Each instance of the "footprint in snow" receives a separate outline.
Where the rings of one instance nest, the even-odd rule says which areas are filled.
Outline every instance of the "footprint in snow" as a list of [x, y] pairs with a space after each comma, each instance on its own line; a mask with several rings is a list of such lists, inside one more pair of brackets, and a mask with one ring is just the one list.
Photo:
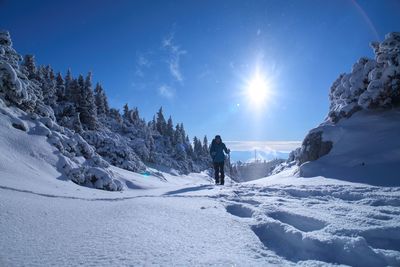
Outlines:
[[314, 218], [308, 217], [302, 215], [280, 211], [275, 211], [277, 212], [273, 212], [267, 213], [268, 216], [274, 219], [290, 225], [301, 231], [306, 232], [314, 231], [319, 230], [325, 227], [326, 223], [320, 220]]
[[242, 205], [236, 204], [231, 204], [226, 207], [227, 212], [235, 216], [243, 218], [249, 218], [253, 216], [254, 211], [251, 209]]

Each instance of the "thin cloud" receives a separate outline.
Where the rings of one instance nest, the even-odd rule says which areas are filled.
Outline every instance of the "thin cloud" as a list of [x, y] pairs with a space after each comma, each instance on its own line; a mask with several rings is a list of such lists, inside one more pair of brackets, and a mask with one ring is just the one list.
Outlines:
[[150, 60], [144, 55], [142, 54], [138, 54], [137, 56], [136, 63], [136, 67], [135, 74], [140, 77], [143, 77], [144, 75], [145, 69], [149, 69], [150, 68], [152, 64]]
[[198, 79], [202, 79], [211, 74], [211, 71], [209, 69], [205, 69], [204, 71], [199, 74], [198, 74], [197, 78], [198, 76]]
[[284, 153], [288, 153], [301, 146], [302, 141], [225, 141], [226, 145], [233, 151], [249, 151], [257, 149], [257, 150], [269, 152], [275, 151]]
[[151, 65], [151, 63], [145, 56], [141, 55], [138, 58], [137, 63], [139, 66], [150, 67]]
[[164, 97], [168, 99], [173, 99], [175, 95], [175, 90], [172, 88], [166, 85], [163, 85], [159, 87], [158, 91], [160, 96]]
[[171, 75], [179, 82], [183, 82], [183, 76], [181, 71], [180, 62], [181, 56], [186, 54], [187, 52], [186, 50], [182, 50], [175, 42], [173, 33], [171, 33], [171, 34], [162, 40], [162, 47], [168, 51], [169, 53], [169, 58], [167, 61]]

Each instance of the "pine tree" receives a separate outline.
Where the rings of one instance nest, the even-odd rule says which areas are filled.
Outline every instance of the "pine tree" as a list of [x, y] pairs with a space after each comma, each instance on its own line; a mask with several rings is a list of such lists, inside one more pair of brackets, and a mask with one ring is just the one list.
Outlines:
[[174, 132], [172, 117], [170, 115], [169, 118], [167, 122], [166, 131], [166, 135], [170, 138], [171, 142], [173, 142]]
[[103, 114], [105, 114], [105, 109], [103, 95], [103, 90], [100, 84], [98, 83], [97, 82], [95, 89], [95, 101], [97, 109], [97, 111], [98, 115]]
[[176, 125], [175, 136], [175, 158], [179, 160], [185, 160], [187, 155], [186, 154], [186, 150], [184, 142], [184, 138], [182, 138], [181, 128], [179, 124]]
[[37, 79], [37, 70], [35, 62], [35, 57], [32, 55], [25, 55], [24, 60], [22, 64], [22, 66], [24, 66], [25, 71], [28, 78], [29, 79]]
[[65, 86], [63, 78], [60, 72], [58, 72], [56, 76], [56, 89], [57, 101], [59, 102], [64, 101], [66, 97], [65, 94]]
[[110, 117], [116, 120], [118, 122], [116, 123], [122, 124], [123, 121], [121, 116], [119, 110], [118, 110], [114, 108], [110, 108]]
[[166, 129], [167, 125], [164, 117], [162, 108], [161, 106], [158, 112], [157, 111], [156, 128], [161, 135], [165, 135], [166, 133]]
[[180, 124], [176, 124], [174, 135], [174, 145], [182, 144], [183, 142], [183, 140], [181, 131]]
[[77, 109], [79, 105], [81, 89], [80, 88], [77, 80], [76, 79], [72, 79], [69, 83], [68, 88], [68, 100], [73, 103], [75, 108]]
[[82, 74], [81, 73], [78, 77], [77, 82], [78, 80], [78, 84], [81, 89], [85, 87], [85, 80]]
[[55, 81], [55, 76], [54, 71], [51, 67], [50, 65], [46, 66], [49, 68], [49, 78], [54, 81]]
[[191, 143], [190, 142], [186, 134], [183, 123], [180, 123], [180, 132], [182, 136], [182, 140], [186, 141], [184, 140], [186, 140], [187, 143]]
[[103, 91], [103, 98], [104, 104], [105, 114], [109, 114], [110, 109], [108, 99], [106, 94], [104, 90]]
[[193, 139], [194, 153], [194, 158], [196, 158], [196, 159], [201, 157], [203, 153], [202, 145], [200, 140], [195, 136]]
[[190, 142], [189, 136], [187, 135], [186, 134], [185, 141], [184, 145], [186, 153], [189, 157], [194, 158], [194, 152], [192, 144]]
[[138, 108], [136, 106], [131, 113], [131, 117], [130, 115], [132, 122], [138, 122], [140, 120]]
[[65, 92], [64, 90], [65, 99], [72, 102], [71, 84], [73, 79], [72, 76], [70, 68], [69, 70], [68, 68], [67, 73], [64, 79], [65, 81]]
[[[97, 112], [92, 87], [92, 74], [89, 72], [81, 88], [81, 93], [79, 105], [80, 117], [82, 124], [86, 125], [87, 126], [89, 130], [95, 130], [97, 126]], [[78, 84], [80, 82], [79, 78], [78, 80]]]
[[130, 118], [129, 117], [129, 107], [127, 103], [123, 106], [123, 117], [126, 119]]
[[203, 141], [203, 155], [208, 156], [209, 154], [208, 140], [206, 135], [205, 134]]
[[150, 122], [149, 120], [149, 128], [154, 131], [156, 131], [156, 121], [155, 114]]
[[51, 67], [49, 65], [43, 68], [40, 68], [40, 75], [39, 73], [41, 85], [43, 98], [44, 103], [51, 106], [53, 109], [56, 105], [57, 98], [56, 89], [56, 82], [54, 78], [54, 73]]
[[95, 101], [98, 115], [105, 114], [109, 114], [109, 107], [107, 98], [104, 91], [102, 87], [99, 83], [96, 84], [95, 93]]

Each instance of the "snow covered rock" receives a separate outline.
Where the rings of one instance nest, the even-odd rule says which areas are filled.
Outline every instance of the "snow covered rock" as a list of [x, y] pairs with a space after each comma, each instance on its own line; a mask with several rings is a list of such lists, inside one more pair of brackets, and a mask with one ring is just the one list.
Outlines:
[[332, 148], [332, 141], [323, 141], [322, 138], [322, 131], [311, 131], [305, 138], [302, 144], [301, 149], [297, 158], [298, 164], [303, 164], [304, 162], [311, 161], [315, 160], [329, 153]]

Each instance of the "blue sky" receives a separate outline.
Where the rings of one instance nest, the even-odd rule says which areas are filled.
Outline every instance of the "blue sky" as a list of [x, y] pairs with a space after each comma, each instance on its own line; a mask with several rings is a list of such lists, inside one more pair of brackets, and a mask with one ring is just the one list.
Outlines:
[[[34, 53], [39, 64], [51, 64], [55, 70], [64, 71], [70, 67], [74, 75], [93, 71], [94, 80], [102, 83], [113, 107], [121, 108], [124, 103], [138, 107], [143, 117], [150, 120], [161, 105], [167, 115], [172, 115], [175, 122], [183, 122], [190, 136], [197, 136], [221, 134], [224, 140], [239, 141], [275, 141], [302, 140], [308, 130], [322, 122], [328, 112], [328, 88], [340, 73], [350, 71], [352, 64], [361, 56], [373, 57], [369, 42], [382, 39], [388, 31], [400, 31], [400, 1], [356, 1], [346, 0], [324, 1], [320, 0], [296, 1], [166, 1], [36, 1], [0, 0], [0, 28], [9, 30], [13, 38], [14, 46], [21, 54]], [[268, 95], [261, 105], [256, 105], [246, 97], [246, 90], [257, 70], [268, 83]]]

